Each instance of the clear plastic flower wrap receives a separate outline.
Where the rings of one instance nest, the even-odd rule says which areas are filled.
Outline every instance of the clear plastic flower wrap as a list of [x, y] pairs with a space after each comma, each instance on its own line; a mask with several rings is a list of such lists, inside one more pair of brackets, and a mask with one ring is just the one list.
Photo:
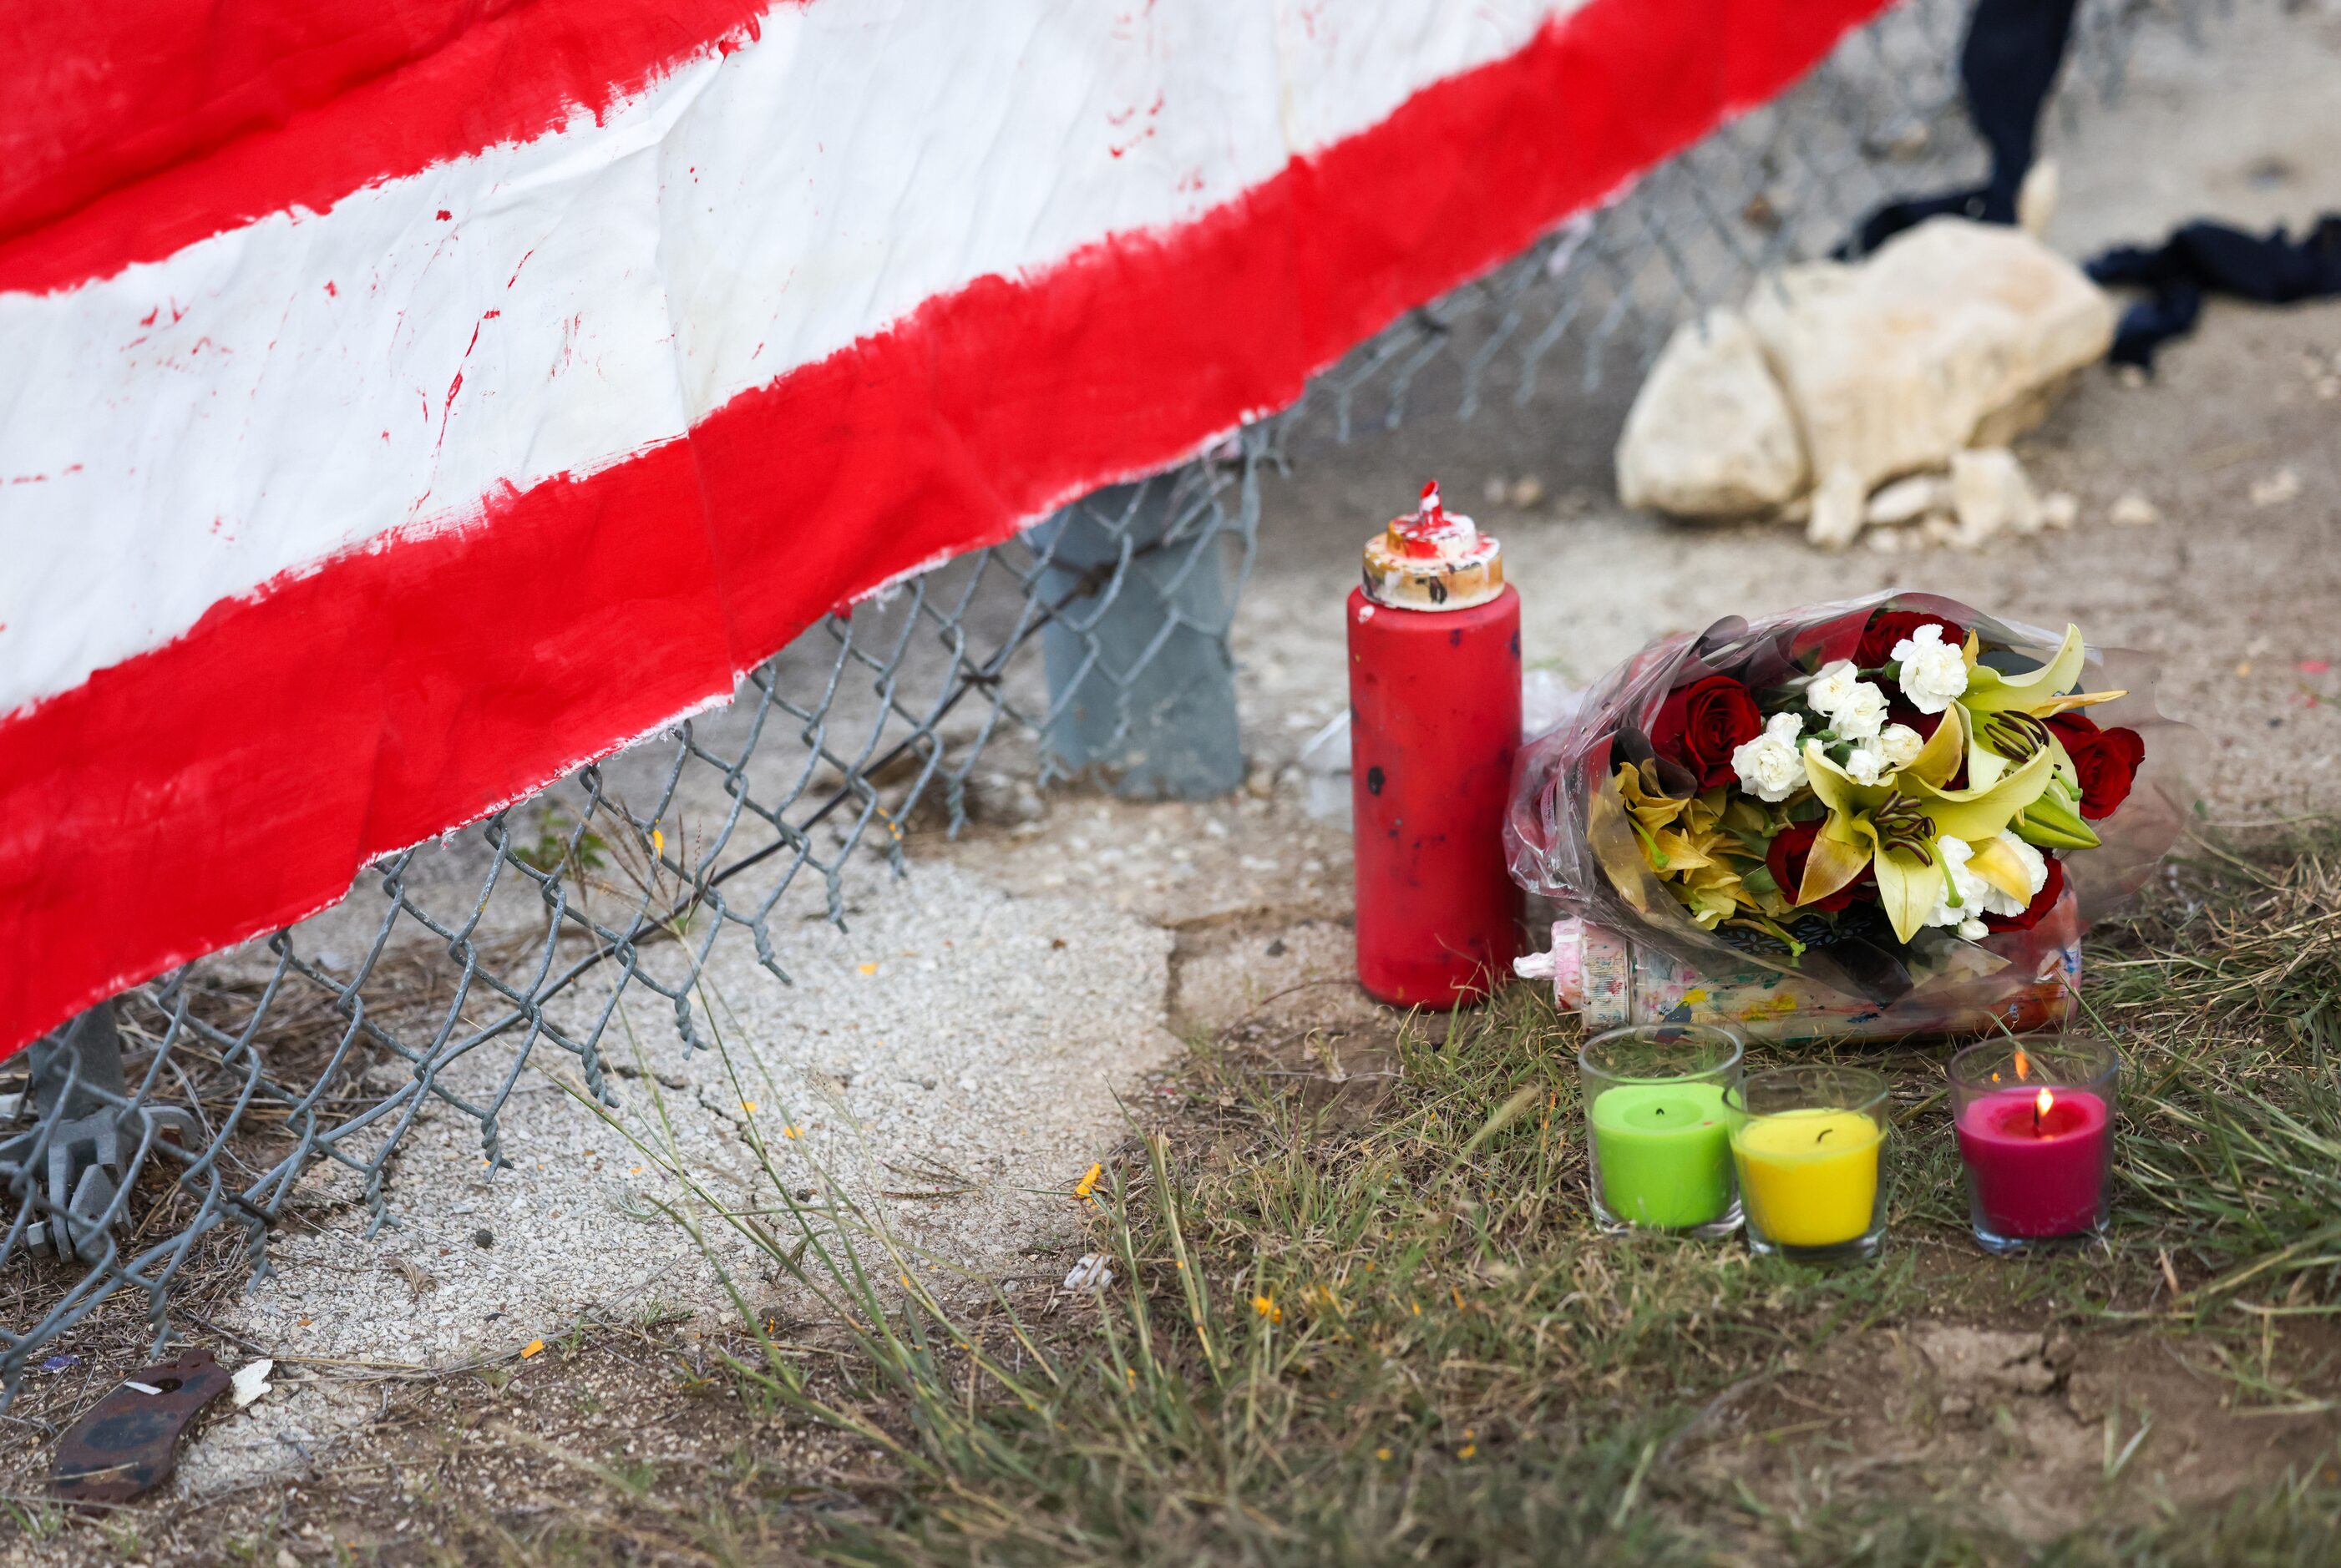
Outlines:
[[1996, 619], [1947, 597], [1908, 593], [1810, 607], [1753, 621], [1735, 618], [1653, 643], [1597, 682], [1557, 727], [1524, 747], [1506, 838], [1513, 876], [1558, 902], [1565, 918], [1550, 963], [1562, 996], [1604, 1023], [1663, 1018], [1729, 1024], [1763, 1037], [1888, 1037], [2053, 1025], [2070, 1005], [2082, 929], [2138, 888], [2183, 830], [2183, 728], [2161, 717], [2154, 700], [2155, 664], [2142, 654], [2087, 648], [2076, 627], [2059, 633]]

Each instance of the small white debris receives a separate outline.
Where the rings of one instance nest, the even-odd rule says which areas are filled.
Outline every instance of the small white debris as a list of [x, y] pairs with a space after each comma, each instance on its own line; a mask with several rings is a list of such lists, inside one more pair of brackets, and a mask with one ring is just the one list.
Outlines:
[[1869, 499], [1865, 511], [1866, 521], [1872, 525], [1893, 525], [1914, 521], [1931, 511], [1949, 510], [1953, 504], [1950, 483], [1943, 474], [1919, 472], [1880, 487]]
[[2114, 502], [2109, 513], [2110, 521], [2117, 526], [2146, 526], [2161, 521], [2161, 514], [2158, 509], [2142, 494], [2133, 491], [2124, 494]]
[[2249, 493], [2252, 503], [2256, 507], [2266, 507], [2283, 504], [2295, 499], [2302, 492], [2302, 482], [2296, 471], [2286, 466], [2266, 477], [2253, 482]]
[[2077, 500], [2071, 492], [2059, 491], [2052, 492], [2040, 500], [2040, 520], [2043, 526], [2054, 530], [2066, 530], [2071, 528], [2077, 519], [2079, 507]]
[[1083, 1255], [1067, 1275], [1063, 1282], [1063, 1288], [1069, 1291], [1101, 1291], [1111, 1287], [1116, 1279], [1104, 1254], [1089, 1254]]
[[2038, 531], [2041, 525], [2038, 503], [2017, 458], [2005, 447], [1957, 452], [1951, 459], [1951, 488], [1963, 544], [1977, 545], [2004, 531], [2026, 535]]
[[135, 1380], [125, 1379], [122, 1386], [148, 1395], [158, 1395], [164, 1391], [158, 1386], [150, 1384]]
[[1509, 488], [1509, 501], [1515, 509], [1525, 510], [1537, 506], [1545, 497], [1546, 488], [1542, 480], [1536, 475], [1527, 475], [1514, 481]]
[[231, 1381], [232, 1394], [235, 1407], [240, 1409], [249, 1405], [272, 1390], [274, 1385], [266, 1381], [274, 1366], [274, 1358], [263, 1357], [246, 1365], [233, 1374]]
[[1900, 531], [1892, 528], [1875, 528], [1865, 535], [1866, 545], [1874, 552], [1888, 554], [1897, 553], [1903, 548], [1903, 537]]
[[1835, 465], [1813, 496], [1811, 514], [1807, 525], [1807, 541], [1823, 549], [1840, 549], [1851, 543], [1861, 531], [1864, 521], [1864, 492], [1859, 474], [1848, 465]]

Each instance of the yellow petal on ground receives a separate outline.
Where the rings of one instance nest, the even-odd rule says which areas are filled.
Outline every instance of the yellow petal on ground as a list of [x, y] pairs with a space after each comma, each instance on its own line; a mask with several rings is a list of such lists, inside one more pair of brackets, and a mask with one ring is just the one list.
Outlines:
[[861, 964], [858, 968], [861, 974], [864, 976], [873, 976], [878, 972], [880, 966], [876, 961]]
[[533, 1340], [520, 1352], [521, 1358], [524, 1360], [534, 1356], [542, 1353], [545, 1347], [542, 1338]]

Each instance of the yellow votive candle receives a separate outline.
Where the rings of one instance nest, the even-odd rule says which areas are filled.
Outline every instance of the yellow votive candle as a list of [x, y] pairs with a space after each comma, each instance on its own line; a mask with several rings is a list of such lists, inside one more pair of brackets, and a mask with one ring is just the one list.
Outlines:
[[1772, 1243], [1798, 1247], [1826, 1247], [1853, 1241], [1868, 1232], [1877, 1202], [1882, 1128], [1869, 1116], [1848, 1110], [1810, 1108], [1751, 1116], [1734, 1131], [1731, 1140], [1744, 1206], [1750, 1225]]

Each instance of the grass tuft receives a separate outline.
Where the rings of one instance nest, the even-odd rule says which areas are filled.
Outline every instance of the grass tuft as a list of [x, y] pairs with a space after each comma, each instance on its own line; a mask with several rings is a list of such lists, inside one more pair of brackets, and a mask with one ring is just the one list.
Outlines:
[[[1088, 1249], [1111, 1259], [1114, 1283], [1033, 1307], [974, 1281], [938, 1290], [929, 1260], [832, 1182], [802, 1205], [757, 1146], [765, 1187], [742, 1203], [686, 1184], [670, 1215], [703, 1239], [726, 1227], [822, 1305], [843, 1348], [809, 1359], [736, 1292], [752, 1347], [730, 1366], [759, 1401], [859, 1439], [873, 1463], [823, 1535], [823, 1552], [848, 1563], [2147, 1563], [2323, 1562], [2341, 1516], [2324, 1319], [2341, 1306], [2341, 1096], [2332, 1047], [2341, 971], [2341, 840], [2329, 835], [2246, 849], [2214, 843], [2171, 865], [2140, 908], [2092, 938], [2087, 1002], [2127, 1057], [2115, 1236], [2096, 1253], [1998, 1264], [1973, 1252], [1940, 1086], [1948, 1046], [1844, 1050], [1894, 1077], [1899, 1168], [1888, 1256], [1877, 1267], [1833, 1273], [1669, 1237], [1600, 1237], [1589, 1225], [1573, 1026], [1526, 987], [1472, 1014], [1409, 1019], [1395, 1039], [1398, 1075], [1370, 1119], [1356, 1126], [1225, 1042], [1198, 1041], [1176, 1107], [1081, 1183]], [[1944, 1324], [2036, 1332], [2025, 1366], [1980, 1404], [1914, 1361], [1911, 1341]], [[2230, 1485], [2185, 1469], [2179, 1394], [2207, 1383], [2219, 1421], [2272, 1415], [2276, 1440]], [[2111, 1369], [2110, 1408], [2083, 1407]], [[2132, 1365], [2177, 1381], [2120, 1383]], [[2061, 1494], [2026, 1501], [2025, 1476]]]

